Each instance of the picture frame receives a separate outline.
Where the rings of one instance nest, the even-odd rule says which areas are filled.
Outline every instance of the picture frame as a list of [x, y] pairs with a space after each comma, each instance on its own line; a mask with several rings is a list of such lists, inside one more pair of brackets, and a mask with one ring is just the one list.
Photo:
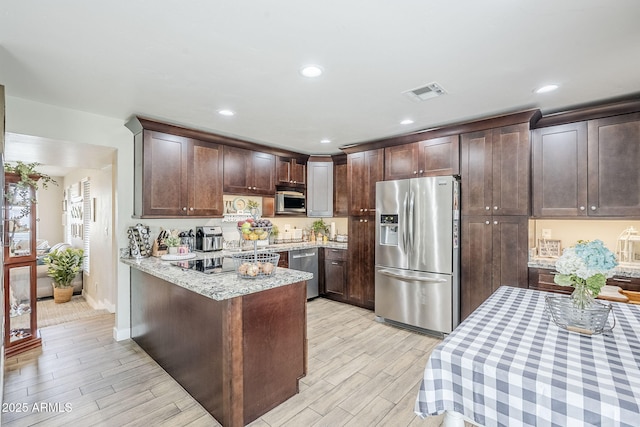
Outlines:
[[538, 257], [554, 258], [558, 258], [562, 253], [561, 242], [560, 240], [544, 239], [538, 239]]

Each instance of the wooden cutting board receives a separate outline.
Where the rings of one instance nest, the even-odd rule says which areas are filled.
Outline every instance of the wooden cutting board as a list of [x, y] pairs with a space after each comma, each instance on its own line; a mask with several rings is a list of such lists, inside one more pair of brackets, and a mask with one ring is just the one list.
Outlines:
[[602, 288], [597, 298], [600, 299], [619, 302], [629, 302], [629, 297], [622, 292], [626, 292], [617, 286], [604, 285]]

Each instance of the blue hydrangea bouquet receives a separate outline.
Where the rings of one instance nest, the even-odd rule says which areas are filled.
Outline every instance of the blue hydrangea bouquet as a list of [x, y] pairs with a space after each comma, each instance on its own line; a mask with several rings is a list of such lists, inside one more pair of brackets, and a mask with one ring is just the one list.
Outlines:
[[606, 283], [606, 279], [613, 276], [614, 268], [618, 265], [615, 256], [610, 250], [606, 248], [601, 240], [585, 241], [579, 240], [575, 246], [564, 249], [563, 253], [556, 263], [556, 269], [560, 274], [555, 275], [554, 282], [562, 286], [573, 286], [575, 289], [572, 298], [586, 298], [586, 300], [577, 301], [578, 305], [585, 307], [600, 293], [601, 289]]

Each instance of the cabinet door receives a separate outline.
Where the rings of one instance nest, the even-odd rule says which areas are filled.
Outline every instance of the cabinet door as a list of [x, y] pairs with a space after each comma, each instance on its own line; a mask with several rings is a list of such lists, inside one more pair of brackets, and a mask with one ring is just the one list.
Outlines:
[[385, 170], [384, 175], [384, 180], [391, 180], [411, 178], [418, 176], [418, 143], [412, 143], [384, 148], [384, 166]]
[[272, 195], [275, 194], [275, 156], [267, 153], [257, 152], [253, 152], [252, 157], [252, 163], [250, 171], [252, 178], [250, 194]]
[[492, 157], [492, 132], [488, 130], [461, 135], [461, 209], [463, 215], [490, 215], [492, 204], [492, 184], [493, 180]]
[[467, 217], [463, 216], [461, 226], [462, 243], [460, 248], [461, 252], [461, 287], [460, 291], [461, 299], [461, 321], [475, 310], [493, 292], [492, 281], [493, 262], [492, 245], [492, 216], [477, 216]]
[[247, 194], [251, 185], [250, 181], [252, 160], [252, 152], [240, 148], [225, 146], [223, 149], [223, 189], [225, 193], [238, 194]]
[[494, 215], [491, 220], [492, 234], [492, 263], [493, 267], [492, 278], [492, 292], [503, 285], [526, 288], [528, 287], [528, 273], [527, 269], [528, 255], [528, 217], [524, 216], [496, 216]]
[[640, 113], [635, 113], [588, 121], [588, 208], [590, 216], [638, 216], [640, 211]]
[[460, 175], [460, 164], [459, 135], [454, 135], [445, 137], [431, 139], [419, 142], [419, 161], [418, 176], [435, 176]]
[[531, 154], [529, 125], [525, 123], [501, 128], [493, 130], [492, 167], [492, 214], [507, 215], [530, 215], [530, 162]]
[[143, 167], [142, 216], [184, 216], [188, 202], [187, 197], [188, 186], [187, 168], [189, 153], [188, 139], [158, 132], [145, 130], [143, 138]]
[[333, 216], [338, 217], [345, 216], [349, 213], [347, 175], [347, 164], [334, 164], [334, 211]]
[[374, 267], [375, 221], [373, 217], [369, 216], [367, 217], [351, 217], [349, 223], [349, 231], [348, 262], [351, 267], [347, 280], [347, 297], [349, 302], [364, 307], [373, 309], [374, 305]]
[[349, 194], [349, 211], [350, 215], [368, 215], [375, 211], [375, 182], [383, 180], [384, 154], [384, 148], [357, 153], [347, 155], [348, 188]]
[[343, 249], [335, 249], [325, 248], [324, 253], [324, 292], [329, 296], [336, 297], [336, 299], [343, 299], [345, 296], [345, 289], [347, 273], [347, 264]]
[[300, 162], [300, 163], [295, 159], [293, 159], [291, 165], [291, 174], [292, 180], [294, 185], [300, 186], [304, 186], [306, 184], [307, 170], [307, 164]]
[[331, 217], [333, 213], [333, 162], [329, 161], [325, 162], [319, 162], [313, 161], [308, 163], [309, 171], [309, 180], [307, 191], [307, 215], [310, 217]]
[[291, 162], [291, 158], [282, 157], [278, 157], [277, 160], [276, 172], [278, 184], [289, 184], [292, 179]]
[[188, 177], [189, 199], [187, 214], [195, 216], [213, 216], [222, 215], [223, 211], [222, 182], [222, 169], [223, 171], [221, 148], [217, 145], [194, 140], [191, 145], [189, 179]]
[[587, 122], [577, 122], [569, 124], [538, 129], [533, 130], [532, 152], [533, 164], [533, 184], [532, 188], [533, 216], [538, 217], [581, 217], [587, 215]]

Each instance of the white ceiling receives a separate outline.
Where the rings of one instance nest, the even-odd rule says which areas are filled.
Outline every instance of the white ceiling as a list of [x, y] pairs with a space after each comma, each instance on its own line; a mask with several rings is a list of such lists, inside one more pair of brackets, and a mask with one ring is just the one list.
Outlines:
[[[310, 154], [338, 153], [341, 146], [482, 117], [536, 107], [547, 113], [640, 92], [640, 1], [636, 0], [458, 0], [454, 1], [412, 0], [237, 1], [117, 0], [98, 2], [62, 0], [2, 0], [0, 11], [0, 83], [5, 85], [7, 95], [121, 119], [123, 123], [134, 114]], [[449, 93], [421, 103], [409, 99], [403, 92], [436, 81]], [[299, 76], [298, 69], [309, 62], [321, 65], [325, 74], [314, 80]], [[561, 85], [556, 92], [538, 95], [532, 91], [547, 82]], [[222, 117], [216, 112], [224, 107], [237, 111], [234, 117]], [[407, 117], [415, 121], [410, 126], [398, 124]], [[323, 137], [333, 141], [329, 144], [318, 144]]]

